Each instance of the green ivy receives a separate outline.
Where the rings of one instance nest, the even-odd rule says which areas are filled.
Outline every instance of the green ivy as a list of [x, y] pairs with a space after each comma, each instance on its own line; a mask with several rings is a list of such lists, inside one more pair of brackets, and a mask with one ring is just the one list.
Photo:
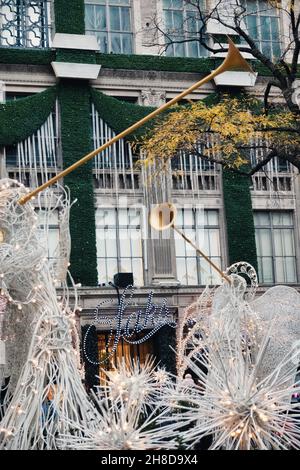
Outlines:
[[54, 106], [57, 95], [57, 87], [54, 86], [41, 93], [14, 101], [10, 101], [6, 103], [0, 104], [0, 145], [7, 146], [15, 144], [25, 139], [38, 130], [47, 119]]
[[[96, 62], [102, 65], [103, 68], [112, 69], [142, 70], [149, 71], [160, 71], [186, 73], [197, 73], [205, 75], [209, 73], [221, 64], [222, 60], [218, 58], [196, 58], [174, 57], [169, 57], [153, 55], [140, 55], [110, 54], [96, 53]], [[259, 73], [260, 76], [270, 76], [270, 70], [255, 59], [250, 62], [254, 70]], [[300, 77], [300, 65], [298, 68], [298, 77]]]
[[227, 169], [223, 169], [223, 190], [227, 232], [229, 260], [229, 265], [239, 261], [245, 261], [251, 264], [256, 270], [258, 269], [254, 222], [250, 189], [250, 178], [246, 176], [242, 176]]
[[[85, 384], [88, 391], [96, 388], [93, 388], [99, 385], [99, 366], [88, 361], [87, 357], [92, 361], [97, 362], [99, 361], [98, 352], [98, 337], [97, 332], [95, 326], [91, 326], [88, 335], [86, 343], [86, 356], [82, 349], [82, 359], [84, 363], [85, 367]], [[84, 325], [81, 330], [82, 332], [82, 344], [88, 329], [90, 325]]]
[[[92, 88], [91, 89], [91, 98], [100, 116], [107, 124], [110, 127], [118, 134], [155, 110], [156, 109], [152, 107], [140, 106], [135, 104], [124, 102], [104, 94]], [[136, 139], [147, 131], [149, 127], [150, 123], [149, 123], [139, 129], [132, 134], [128, 136], [128, 140]]]
[[54, 0], [55, 22], [55, 29], [57, 33], [76, 34], [85, 34], [85, 24], [84, 20], [85, 16], [85, 5], [84, 0]]
[[[72, 241], [71, 260], [71, 272], [75, 280], [86, 286], [97, 286], [97, 266], [95, 220], [94, 195], [92, 168], [92, 162], [90, 161], [68, 175], [64, 180], [65, 185], [70, 188], [72, 200], [77, 199], [71, 210], [70, 223], [70, 229]], [[88, 84], [84, 81], [70, 80], [63, 80], [59, 87], [59, 95], [61, 110], [61, 129], [63, 160], [65, 168], [74, 163], [92, 150], [92, 136], [90, 110], [90, 93]]]
[[74, 50], [70, 49], [68, 50], [58, 50], [57, 53], [56, 60], [60, 62], [66, 62], [83, 63], [94, 64], [96, 63], [96, 59], [95, 52], [91, 51]]
[[54, 50], [47, 49], [21, 48], [12, 48], [8, 47], [6, 48], [0, 48], [0, 63], [7, 64], [15, 64], [38, 65], [48, 65], [55, 60], [56, 54]]
[[176, 373], [176, 353], [173, 351], [176, 351], [176, 330], [166, 325], [159, 330], [153, 338], [154, 351], [157, 361], [160, 361], [159, 364], [161, 367], [165, 367], [165, 369], [175, 375]]

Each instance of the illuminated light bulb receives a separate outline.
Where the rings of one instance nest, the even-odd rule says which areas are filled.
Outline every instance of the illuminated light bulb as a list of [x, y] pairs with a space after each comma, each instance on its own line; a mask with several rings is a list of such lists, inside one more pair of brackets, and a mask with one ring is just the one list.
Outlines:
[[[4, 278], [4, 274], [2, 272], [0, 275], [1, 280], [2, 279]], [[1, 234], [1, 230], [0, 232]]]
[[231, 432], [230, 435], [231, 437], [235, 437], [236, 436], [236, 432]]
[[250, 431], [249, 436], [249, 438], [252, 439], [253, 437], [253, 435]]
[[17, 304], [19, 305], [17, 306], [18, 310], [22, 310], [22, 305], [21, 304]]
[[15, 251], [18, 251], [20, 249], [20, 245], [18, 244], [16, 244], [15, 247]]

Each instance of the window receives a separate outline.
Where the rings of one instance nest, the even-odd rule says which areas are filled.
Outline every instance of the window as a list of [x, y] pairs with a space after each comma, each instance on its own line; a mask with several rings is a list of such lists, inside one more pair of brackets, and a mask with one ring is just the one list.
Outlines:
[[[207, 51], [198, 41], [202, 23], [199, 17], [199, 12], [196, 8], [182, 0], [163, 0], [164, 18], [166, 33], [166, 40], [170, 43], [166, 51], [166, 55], [171, 56], [203, 57], [207, 55]], [[183, 41], [186, 40], [189, 42], [176, 43], [172, 44], [172, 41]], [[203, 0], [203, 9], [206, 2]]]
[[96, 212], [96, 226], [97, 248], [98, 270], [99, 283], [105, 283], [113, 280], [114, 273], [123, 272], [133, 272], [134, 280], [135, 285], [144, 285], [143, 265], [142, 242], [141, 217], [141, 212], [139, 209], [115, 208], [108, 209], [100, 208]]
[[258, 266], [260, 282], [268, 284], [287, 283], [293, 283], [297, 282], [296, 264], [294, 235], [293, 216], [292, 212], [278, 211], [269, 212], [267, 211], [259, 211], [254, 214], [256, 237], [256, 242], [258, 258]]
[[[113, 371], [120, 360], [124, 359], [128, 365], [133, 360], [138, 361], [142, 365], [145, 363], [148, 356], [152, 356], [154, 352], [153, 342], [152, 338], [147, 341], [140, 344], [128, 344], [123, 338], [119, 340], [116, 351], [110, 356], [114, 342], [115, 336], [110, 333], [112, 332], [102, 332], [98, 334], [98, 352], [99, 362], [103, 361], [106, 357], [110, 359], [100, 365], [99, 370], [100, 385], [105, 385], [107, 377], [104, 371]], [[130, 338], [135, 340], [139, 339], [139, 335], [135, 333], [135, 338]]]
[[242, 0], [241, 4], [246, 9], [245, 20], [249, 35], [254, 39], [262, 52], [270, 58], [279, 58], [281, 54], [280, 35], [280, 25], [279, 10], [268, 1], [266, 0]]
[[132, 25], [130, 0], [89, 0], [85, 2], [85, 14], [86, 34], [94, 35], [96, 36], [102, 53], [110, 53], [131, 54], [133, 51], [133, 42]]
[[[215, 264], [221, 267], [220, 235], [218, 215], [218, 211], [214, 210], [188, 209], [179, 209], [177, 217], [177, 227], [202, 250], [206, 253]], [[181, 235], [175, 234], [176, 260], [178, 280], [184, 285], [202, 285], [220, 283], [220, 277], [208, 264], [204, 259], [197, 256], [194, 249], [182, 239]]]
[[50, 1], [46, 0], [0, 0], [0, 46], [23, 47], [37, 47], [35, 48], [49, 47], [50, 31]]
[[[59, 215], [58, 211], [54, 211], [50, 212], [43, 210], [38, 210], [37, 213], [38, 219], [38, 223], [40, 230], [41, 241], [43, 245], [47, 248], [48, 256], [49, 261], [55, 261], [59, 255]], [[48, 228], [48, 231], [43, 229]]]

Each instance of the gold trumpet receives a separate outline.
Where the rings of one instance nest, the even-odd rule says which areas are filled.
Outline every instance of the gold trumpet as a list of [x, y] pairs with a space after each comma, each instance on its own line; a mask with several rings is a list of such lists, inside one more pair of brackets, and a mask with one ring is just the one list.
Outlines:
[[24, 204], [40, 192], [56, 182], [93, 158], [98, 154], [108, 148], [121, 139], [125, 137], [142, 126], [147, 122], [154, 118], [167, 109], [194, 91], [210, 81], [217, 76], [226, 71], [235, 70], [241, 70], [253, 73], [253, 71], [230, 38], [228, 38], [229, 44], [228, 54], [223, 62], [215, 71], [184, 91], [167, 103], [166, 103], [136, 123], [120, 133], [100, 147], [85, 156], [64, 170], [54, 177], [31, 192], [21, 198], [18, 202], [22, 205]]
[[177, 208], [172, 204], [167, 202], [160, 204], [156, 205], [151, 211], [149, 217], [149, 222], [152, 228], [158, 231], [163, 231], [171, 228], [177, 233], [189, 244], [195, 249], [198, 256], [202, 256], [216, 272], [218, 272], [221, 277], [231, 284], [231, 281], [229, 277], [221, 271], [219, 267], [204, 253], [182, 232], [175, 226], [175, 222], [177, 213]]

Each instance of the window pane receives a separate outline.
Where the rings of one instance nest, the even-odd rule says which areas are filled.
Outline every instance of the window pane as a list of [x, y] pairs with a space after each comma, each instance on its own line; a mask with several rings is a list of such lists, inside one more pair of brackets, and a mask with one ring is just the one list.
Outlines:
[[284, 258], [275, 258], [275, 270], [276, 282], [279, 283], [284, 283], [285, 281], [285, 262]]
[[144, 285], [143, 266], [142, 259], [133, 259], [132, 262], [134, 279], [134, 283], [136, 286], [140, 286]]
[[130, 257], [131, 255], [131, 248], [129, 236], [127, 229], [120, 229], [119, 232], [119, 239], [120, 253], [121, 257]]
[[279, 25], [278, 18], [271, 17], [270, 19], [271, 23], [271, 37], [272, 41], [278, 41], [279, 37]]
[[283, 239], [285, 230], [284, 233], [282, 230], [278, 229], [274, 229], [273, 233], [274, 243], [274, 255], [277, 256], [284, 256], [284, 248], [283, 243], [284, 245], [284, 239]]
[[176, 256], [185, 256], [185, 251], [186, 243], [180, 235], [176, 233], [175, 236], [175, 244]]
[[102, 30], [106, 30], [107, 26], [106, 17], [106, 10], [104, 6], [98, 6], [90, 8], [90, 10], [88, 9], [89, 5], [87, 5], [86, 8], [86, 28], [89, 29], [94, 29], [99, 31]]
[[116, 224], [116, 214], [114, 209], [104, 209], [100, 208], [96, 210], [96, 224], [99, 226], [108, 226], [106, 225], [115, 226]]
[[106, 255], [109, 257], [116, 257], [117, 255], [117, 247], [116, 234], [115, 230], [111, 229], [108, 229], [106, 232], [106, 251], [107, 249]]
[[220, 243], [219, 230], [217, 229], [209, 229], [211, 230], [207, 230], [207, 232], [209, 239], [210, 250], [209, 252], [210, 256], [214, 256], [219, 257], [220, 255]]
[[197, 259], [195, 258], [188, 258], [187, 263], [187, 282], [185, 282], [189, 285], [198, 285], [197, 265]]
[[256, 230], [256, 236], [257, 246], [258, 256], [272, 256], [272, 246], [271, 231], [268, 229], [258, 229], [260, 230]]
[[127, 34], [123, 34], [122, 36], [121, 34], [122, 44], [122, 53], [126, 54], [130, 54], [133, 52], [132, 43], [132, 35]]
[[259, 271], [259, 275], [261, 282], [266, 283], [274, 283], [273, 268], [272, 258], [268, 258], [262, 257], [261, 260], [260, 264], [261, 270]]
[[122, 52], [121, 47], [121, 39], [120, 34], [111, 34], [111, 48], [112, 52], [113, 52], [118, 54]]
[[271, 24], [270, 17], [266, 16], [261, 16], [260, 29], [261, 27], [261, 34], [262, 40], [265, 40], [270, 41], [271, 39]]
[[127, 209], [118, 209], [118, 213], [119, 225], [122, 226], [127, 227], [129, 222], [128, 213]]
[[176, 259], [177, 271], [177, 277], [179, 282], [184, 285], [187, 285], [186, 266], [185, 258], [178, 258]]
[[282, 212], [274, 212], [272, 215], [272, 221], [274, 226], [280, 226], [285, 225], [289, 226], [293, 225], [293, 220], [292, 213], [290, 212], [284, 212], [280, 211]]
[[97, 252], [97, 256], [100, 257], [105, 257], [106, 255], [106, 251], [105, 246], [106, 246], [105, 242], [106, 234], [105, 230], [101, 229], [98, 228], [96, 231], [96, 236]]
[[130, 209], [128, 213], [128, 217], [129, 221], [128, 220], [129, 225], [135, 227], [140, 225], [140, 210]]
[[284, 255], [287, 256], [295, 256], [294, 237], [294, 233], [293, 229], [285, 229], [282, 231], [282, 235], [284, 242]]
[[181, 32], [183, 28], [183, 13], [179, 11], [174, 11], [173, 14], [173, 27], [177, 33], [177, 31]]
[[294, 257], [292, 258], [285, 258], [286, 277], [286, 282], [290, 283], [294, 283], [297, 282], [296, 263], [296, 261]]
[[258, 35], [257, 18], [254, 16], [248, 16], [247, 19], [247, 23], [249, 35], [253, 37], [254, 39], [258, 39], [259, 36]]
[[120, 272], [132, 272], [131, 258], [121, 258], [120, 261]]
[[211, 225], [218, 226], [219, 223], [218, 218], [218, 211], [209, 210], [208, 212], [207, 210], [208, 221], [208, 225]]
[[190, 226], [190, 227], [194, 226], [194, 214], [192, 209], [184, 209], [184, 225], [186, 226]]
[[254, 214], [254, 218], [255, 226], [270, 226], [270, 214], [267, 212], [255, 212]]
[[54, 253], [58, 250], [59, 246], [59, 230], [58, 228], [56, 229], [51, 229], [49, 230], [48, 239], [48, 254], [49, 258], [53, 258], [55, 254], [57, 256], [61, 255], [58, 253], [60, 252]]
[[130, 231], [131, 252], [131, 256], [136, 257], [142, 257], [142, 246], [140, 234], [136, 232]]
[[122, 8], [121, 15], [121, 30], [124, 31], [131, 32], [131, 25], [130, 16], [130, 12], [129, 8]]
[[119, 31], [121, 30], [120, 13], [120, 8], [118, 7], [110, 7], [110, 11], [109, 9], [110, 15], [110, 27], [112, 31]]

